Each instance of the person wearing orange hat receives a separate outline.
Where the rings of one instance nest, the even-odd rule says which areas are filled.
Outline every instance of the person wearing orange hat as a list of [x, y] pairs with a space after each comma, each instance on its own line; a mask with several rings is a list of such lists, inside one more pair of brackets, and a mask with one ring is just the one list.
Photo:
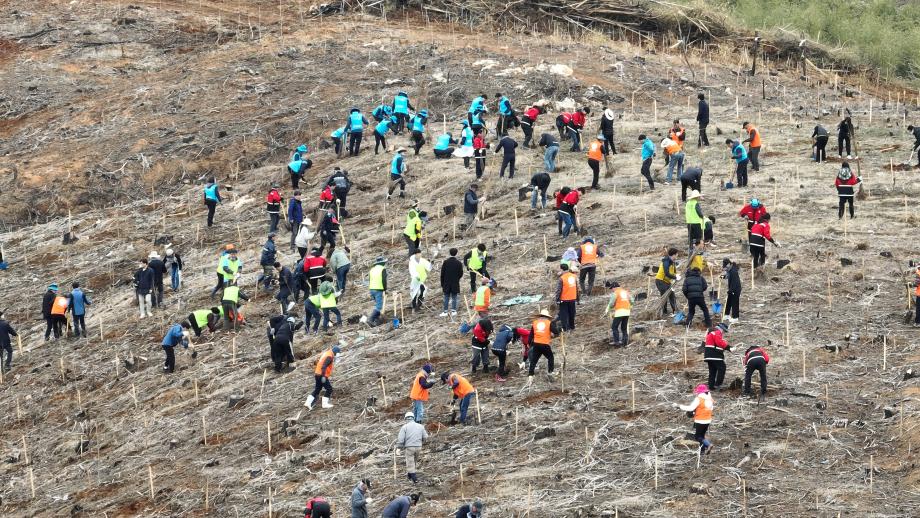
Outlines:
[[700, 443], [700, 454], [709, 454], [713, 446], [711, 442], [706, 439], [706, 434], [711, 423], [713, 414], [714, 402], [710, 394], [709, 387], [705, 384], [700, 384], [695, 387], [693, 401], [687, 405], [672, 404], [676, 407], [692, 416], [694, 420], [695, 428], [694, 438]]

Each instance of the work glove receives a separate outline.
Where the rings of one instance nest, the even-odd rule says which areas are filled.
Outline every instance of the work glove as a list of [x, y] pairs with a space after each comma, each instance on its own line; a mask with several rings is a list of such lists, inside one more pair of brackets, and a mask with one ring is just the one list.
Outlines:
[[676, 281], [680, 281], [682, 277], [680, 274], [676, 274], [675, 279]]
[[370, 497], [365, 497], [365, 500], [366, 504], [370, 504], [373, 503], [373, 499]]
[[781, 248], [781, 246], [779, 242], [774, 241], [773, 244], [775, 246], [778, 248]]
[[328, 378], [324, 376], [321, 379], [321, 383], [326, 383], [328, 382]]

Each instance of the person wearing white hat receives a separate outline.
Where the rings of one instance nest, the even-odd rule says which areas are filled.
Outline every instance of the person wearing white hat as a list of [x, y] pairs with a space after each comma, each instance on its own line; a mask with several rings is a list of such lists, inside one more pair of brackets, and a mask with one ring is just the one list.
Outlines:
[[171, 248], [168, 248], [165, 253], [166, 254], [164, 264], [170, 274], [171, 284], [172, 291], [177, 291], [179, 289], [181, 282], [182, 261], [180, 255]]
[[604, 138], [603, 142], [604, 146], [604, 156], [613, 155], [617, 154], [614, 141], [614, 126], [613, 126], [615, 115], [612, 109], [606, 108], [601, 118], [599, 131]]
[[148, 267], [152, 270], [154, 279], [153, 293], [151, 295], [151, 299], [152, 307], [159, 307], [162, 305], [164, 290], [164, 275], [167, 271], [165, 264], [156, 251], [152, 251], [149, 255], [148, 260]]
[[702, 242], [705, 219], [703, 212], [699, 205], [699, 200], [702, 196], [698, 190], [692, 190], [687, 200], [685, 207], [685, 220], [687, 225], [688, 235], [689, 250], [688, 254], [692, 256], [694, 247], [699, 243]]
[[404, 449], [407, 474], [407, 478], [414, 483], [417, 483], [417, 457], [424, 442], [428, 437], [427, 431], [423, 425], [416, 422], [413, 412], [406, 412], [404, 416], [405, 424], [400, 428], [397, 439], [396, 446], [397, 450]]

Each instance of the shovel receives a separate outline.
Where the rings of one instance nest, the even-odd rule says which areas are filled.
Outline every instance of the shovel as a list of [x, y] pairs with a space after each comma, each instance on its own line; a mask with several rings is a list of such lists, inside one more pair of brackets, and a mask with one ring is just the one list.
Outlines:
[[902, 163], [902, 165], [910, 166], [910, 164], [916, 152], [916, 149], [912, 149], [911, 153], [907, 161]]

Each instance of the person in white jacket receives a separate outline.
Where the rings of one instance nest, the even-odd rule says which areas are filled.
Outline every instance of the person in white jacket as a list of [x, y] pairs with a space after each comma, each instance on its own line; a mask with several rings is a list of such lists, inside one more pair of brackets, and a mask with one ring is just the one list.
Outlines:
[[425, 282], [432, 267], [431, 262], [422, 257], [421, 250], [417, 247], [409, 258], [410, 288], [411, 304], [413, 309], [418, 310], [422, 308], [424, 294], [426, 290]]
[[709, 391], [709, 387], [705, 384], [699, 384], [694, 391], [695, 395], [693, 401], [687, 405], [673, 405], [688, 413], [692, 412], [695, 425], [695, 438], [700, 444], [700, 454], [709, 454], [713, 446], [711, 442], [706, 439], [706, 434], [711, 423], [714, 406], [714, 402]]
[[306, 253], [309, 249], [310, 240], [314, 237], [315, 233], [309, 228], [312, 224], [309, 218], [305, 217], [304, 218], [300, 225], [294, 241], [301, 259], [303, 259]]

